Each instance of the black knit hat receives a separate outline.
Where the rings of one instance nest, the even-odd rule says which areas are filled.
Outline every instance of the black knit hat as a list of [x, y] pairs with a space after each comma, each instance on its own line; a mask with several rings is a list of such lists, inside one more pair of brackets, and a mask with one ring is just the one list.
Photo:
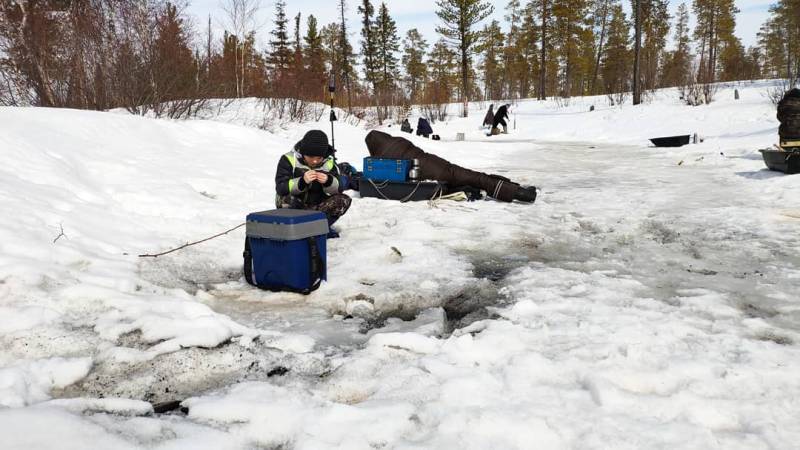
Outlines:
[[302, 155], [307, 156], [317, 156], [324, 157], [329, 156], [330, 148], [326, 134], [320, 130], [312, 130], [307, 132], [301, 140], [295, 145], [295, 149]]

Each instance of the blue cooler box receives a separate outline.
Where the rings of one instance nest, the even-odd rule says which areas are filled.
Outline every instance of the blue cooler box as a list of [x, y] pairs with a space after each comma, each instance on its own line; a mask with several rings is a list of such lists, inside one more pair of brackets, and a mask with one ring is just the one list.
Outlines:
[[244, 256], [244, 272], [247, 282], [260, 288], [275, 291], [287, 291], [307, 294], [319, 287], [322, 280], [326, 279], [326, 240], [329, 229], [326, 215], [322, 212], [294, 209], [278, 209], [248, 214], [246, 220], [246, 236]]
[[365, 157], [363, 165], [363, 177], [370, 180], [379, 181], [391, 181], [402, 182], [407, 181], [409, 171], [411, 167], [412, 160], [396, 159], [385, 159], [369, 157]]

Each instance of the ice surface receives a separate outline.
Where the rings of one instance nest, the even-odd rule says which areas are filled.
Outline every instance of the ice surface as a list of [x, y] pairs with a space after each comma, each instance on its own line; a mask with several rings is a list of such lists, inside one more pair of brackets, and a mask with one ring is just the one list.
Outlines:
[[[138, 258], [218, 233], [242, 222], [247, 213], [272, 207], [276, 160], [310, 128], [330, 129], [327, 122], [296, 124], [263, 132], [254, 101], [222, 103], [203, 120], [180, 122], [71, 110], [0, 108], [0, 431], [4, 448], [346, 448], [793, 448], [800, 439], [800, 309], [796, 296], [800, 286], [800, 178], [767, 171], [756, 150], [777, 141], [774, 108], [765, 97], [768, 81], [738, 84], [741, 100], [733, 101], [732, 86], [720, 88], [715, 104], [694, 108], [681, 105], [674, 90], [658, 91], [648, 105], [608, 107], [602, 97], [575, 99], [565, 108], [550, 102], [522, 101], [512, 108], [512, 134], [488, 137], [477, 127], [485, 105], [475, 104], [470, 118], [432, 124], [442, 142], [404, 135], [427, 150], [470, 168], [498, 173], [541, 189], [535, 205], [476, 202], [397, 203], [358, 197], [338, 225], [343, 237], [328, 242], [328, 282], [309, 296], [257, 291], [240, 279], [243, 230], [159, 258]], [[339, 122], [335, 131], [339, 158], [360, 167], [367, 130]], [[704, 143], [669, 149], [652, 148], [647, 138], [696, 132], [704, 137]], [[189, 411], [153, 415], [147, 402], [179, 401]]]

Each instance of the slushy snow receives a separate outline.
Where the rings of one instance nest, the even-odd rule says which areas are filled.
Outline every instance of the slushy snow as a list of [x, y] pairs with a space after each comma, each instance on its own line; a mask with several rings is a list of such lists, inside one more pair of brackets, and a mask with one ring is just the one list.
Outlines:
[[[722, 86], [711, 106], [682, 106], [674, 89], [656, 92], [647, 105], [609, 106], [604, 96], [573, 99], [568, 106], [528, 100], [513, 105], [509, 135], [487, 137], [478, 126], [488, 104], [473, 104], [470, 117], [432, 124], [441, 142], [401, 134], [421, 147], [464, 166], [540, 187], [536, 204], [447, 201], [402, 203], [355, 197], [350, 211], [337, 224], [343, 237], [328, 241], [328, 281], [310, 296], [260, 291], [244, 283], [241, 270], [244, 229], [158, 258], [141, 258], [236, 227], [249, 212], [272, 209], [277, 161], [310, 128], [331, 129], [327, 121], [264, 127], [251, 101], [235, 102], [199, 121], [169, 121], [112, 113], [39, 108], [0, 108], [0, 448], [67, 448], [240, 449], [253, 448], [454, 448], [793, 448], [800, 442], [800, 232], [800, 177], [767, 171], [757, 150], [777, 142], [775, 110], [766, 97], [769, 81]], [[337, 157], [361, 168], [367, 128], [336, 123]], [[698, 133], [704, 142], [677, 148], [653, 148], [647, 138]], [[171, 413], [155, 413], [152, 406], [178, 400]], [[397, 125], [378, 129], [400, 136]]]

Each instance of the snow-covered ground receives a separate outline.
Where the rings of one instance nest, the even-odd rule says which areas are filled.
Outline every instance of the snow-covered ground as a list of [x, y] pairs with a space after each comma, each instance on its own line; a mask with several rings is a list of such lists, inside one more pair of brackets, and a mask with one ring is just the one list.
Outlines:
[[[310, 128], [330, 129], [327, 122], [292, 125], [273, 134], [253, 128], [256, 118], [229, 112], [214, 120], [174, 122], [115, 114], [53, 109], [0, 108], [0, 448], [58, 448], [344, 448], [794, 448], [800, 440], [800, 232], [800, 178], [767, 171], [757, 150], [776, 143], [777, 125], [765, 82], [738, 84], [741, 100], [733, 100], [733, 86], [719, 90], [714, 104], [694, 108], [681, 105], [674, 90], [659, 91], [648, 105], [609, 107], [603, 97], [575, 99], [565, 108], [550, 102], [523, 101], [515, 105], [510, 135], [486, 137], [478, 127], [485, 105], [475, 105], [470, 118], [433, 124], [442, 142], [407, 136], [421, 147], [467, 167], [501, 174], [542, 189], [535, 205], [476, 202], [397, 203], [357, 197], [339, 225], [342, 238], [328, 241], [328, 282], [308, 297], [252, 290], [240, 277], [243, 229], [159, 258], [138, 258], [233, 228], [250, 212], [272, 207], [276, 161]], [[361, 167], [366, 130], [339, 123], [335, 131], [339, 157]], [[697, 132], [705, 142], [669, 150], [649, 146], [646, 138]], [[179, 400], [183, 409], [155, 415], [151, 404]]]

